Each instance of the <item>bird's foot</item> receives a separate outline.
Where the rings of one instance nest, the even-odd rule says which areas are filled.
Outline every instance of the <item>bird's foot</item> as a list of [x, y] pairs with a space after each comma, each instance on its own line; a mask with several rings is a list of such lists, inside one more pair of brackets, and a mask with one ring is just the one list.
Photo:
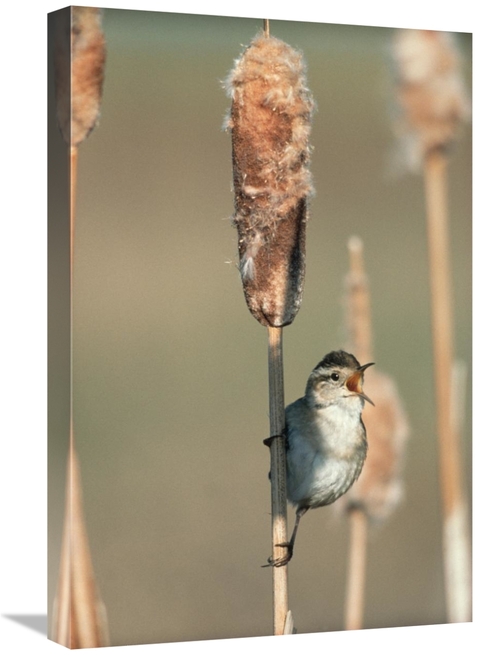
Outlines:
[[274, 439], [281, 437], [285, 437], [284, 436], [283, 434], [275, 434], [277, 435], [273, 435], [263, 440], [264, 445], [268, 446], [270, 448], [272, 443]]
[[293, 546], [288, 542], [276, 544], [276, 546], [282, 547], [288, 549], [285, 555], [279, 558], [273, 559], [272, 557], [268, 557], [267, 564], [262, 566], [262, 568], [271, 567], [269, 566], [276, 567], [281, 567], [287, 565], [291, 559], [293, 555]]

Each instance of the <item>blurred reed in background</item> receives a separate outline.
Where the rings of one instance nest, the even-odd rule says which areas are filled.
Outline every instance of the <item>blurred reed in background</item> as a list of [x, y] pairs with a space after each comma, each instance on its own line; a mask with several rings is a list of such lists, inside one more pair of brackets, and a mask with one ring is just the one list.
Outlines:
[[[368, 454], [362, 471], [358, 480], [343, 498], [339, 499], [339, 508], [347, 513], [350, 524], [350, 549], [346, 599], [345, 620], [345, 629], [359, 629], [363, 627], [364, 595], [366, 579], [367, 539], [370, 525], [380, 525], [387, 520], [399, 504], [403, 495], [403, 467], [409, 430], [408, 419], [395, 382], [389, 375], [375, 368], [364, 385], [366, 393], [373, 401], [375, 405], [366, 405], [363, 414], [368, 440]], [[350, 259], [350, 269], [346, 279], [345, 305], [348, 342], [347, 349], [357, 355], [361, 361], [374, 361], [369, 282], [364, 268], [363, 243], [359, 237], [351, 237], [348, 243]], [[394, 549], [398, 548], [398, 544], [393, 544]]]
[[398, 75], [396, 92], [401, 108], [401, 133], [413, 146], [408, 152], [410, 164], [423, 172], [426, 198], [429, 274], [431, 294], [434, 361], [434, 373], [443, 519], [443, 547], [447, 600], [448, 622], [471, 621], [471, 557], [470, 532], [464, 482], [462, 445], [454, 422], [453, 396], [454, 326], [451, 269], [451, 253], [449, 232], [448, 181], [449, 155], [465, 121], [470, 118], [470, 107], [464, 84], [459, 55], [452, 34], [422, 30], [400, 30], [394, 38], [394, 54]]

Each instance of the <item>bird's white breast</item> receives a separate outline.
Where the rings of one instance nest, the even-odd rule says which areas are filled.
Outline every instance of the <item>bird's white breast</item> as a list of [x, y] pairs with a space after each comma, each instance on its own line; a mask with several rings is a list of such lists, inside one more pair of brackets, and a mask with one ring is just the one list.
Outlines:
[[366, 449], [364, 430], [360, 421], [362, 402], [360, 398], [352, 397], [352, 402], [333, 404], [321, 409], [308, 407], [303, 398], [286, 408], [288, 445], [287, 458], [287, 491], [290, 502], [300, 506], [304, 505], [315, 507], [331, 503], [348, 490], [359, 474]]

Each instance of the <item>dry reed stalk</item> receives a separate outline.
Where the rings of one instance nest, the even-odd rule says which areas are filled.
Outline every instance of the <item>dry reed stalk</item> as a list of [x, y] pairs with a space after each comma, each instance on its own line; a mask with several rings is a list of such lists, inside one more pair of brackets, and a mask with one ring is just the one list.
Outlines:
[[[411, 30], [398, 32], [394, 52], [399, 74], [398, 96], [403, 112], [403, 125], [415, 146], [414, 161], [423, 166], [426, 201], [434, 360], [434, 371], [443, 519], [443, 545], [448, 622], [471, 621], [470, 610], [456, 611], [455, 598], [470, 597], [470, 557], [463, 557], [469, 550], [469, 531], [466, 524], [466, 503], [462, 476], [461, 447], [452, 417], [451, 396], [453, 352], [453, 318], [447, 194], [448, 153], [462, 122], [469, 117], [470, 110], [460, 74], [458, 55], [449, 34], [437, 32]], [[464, 574], [464, 564], [469, 572]]]
[[345, 302], [346, 329], [348, 344], [350, 351], [355, 352], [360, 361], [370, 361], [373, 357], [370, 296], [368, 279], [365, 272], [362, 239], [353, 235], [348, 241], [349, 263], [349, 271], [345, 281]]
[[[66, 13], [60, 15], [56, 33], [55, 56], [56, 109], [60, 130], [69, 148], [70, 184], [70, 306], [72, 330], [74, 261], [74, 230], [75, 226], [78, 147], [95, 127], [99, 116], [105, 60], [105, 45], [101, 25], [102, 10], [88, 7], [70, 7], [70, 21], [66, 21]], [[71, 388], [70, 393], [70, 436], [66, 493], [66, 510], [58, 589], [54, 603], [53, 629], [52, 640], [71, 648], [95, 647], [109, 645], [109, 640], [105, 607], [99, 596], [94, 576], [84, 517], [80, 475], [74, 440], [73, 397], [73, 339], [71, 334], [70, 343]]]
[[101, 601], [95, 580], [84, 516], [79, 463], [75, 452], [73, 435], [71, 433], [68, 460], [66, 494], [66, 502], [59, 582], [54, 607], [52, 634], [51, 638], [58, 643], [69, 648], [91, 648], [109, 645], [109, 639], [105, 606]]
[[[389, 376], [379, 371], [374, 371], [363, 387], [376, 406], [366, 405], [363, 416], [368, 438], [368, 453], [363, 469], [356, 483], [336, 504], [346, 512], [350, 522], [350, 554], [348, 570], [345, 616], [346, 630], [363, 628], [363, 616], [367, 542], [369, 524], [384, 522], [398, 505], [402, 497], [402, 470], [405, 446], [408, 435], [408, 422], [395, 384]], [[373, 357], [370, 300], [368, 280], [364, 270], [363, 245], [359, 238], [353, 237], [348, 242], [350, 257], [350, 271], [346, 280], [346, 310], [350, 352], [356, 352], [361, 361], [371, 361]]]
[[[450, 617], [455, 617], [454, 622], [460, 622], [472, 616], [471, 595], [471, 557], [468, 509], [464, 502], [454, 515], [454, 521], [448, 524], [449, 540], [456, 543], [453, 553], [454, 560], [447, 573], [448, 577], [459, 576], [450, 587], [455, 590], [455, 594], [449, 596], [448, 601]], [[455, 360], [452, 371], [452, 392], [451, 396], [452, 412], [452, 424], [458, 438], [462, 437], [464, 428], [464, 419], [466, 399], [467, 368], [465, 362]], [[466, 534], [468, 538], [460, 537]]]
[[349, 509], [350, 539], [350, 545], [347, 578], [345, 613], [345, 630], [358, 630], [363, 627], [365, 583], [366, 577], [367, 544], [368, 522], [366, 513], [360, 508], [354, 506]]
[[[277, 545], [287, 543], [287, 501], [286, 478], [286, 454], [284, 433], [285, 425], [282, 336], [282, 328], [268, 327], [269, 408], [270, 436], [269, 444], [271, 461], [271, 502], [272, 524], [272, 560], [278, 560], [285, 555], [287, 549]], [[288, 587], [287, 566], [273, 568], [273, 617], [274, 634], [285, 634], [285, 628], [288, 612]]]
[[[287, 541], [286, 469], [282, 337], [282, 328], [292, 322], [301, 305], [305, 268], [305, 231], [312, 185], [309, 164], [310, 151], [309, 140], [311, 119], [314, 103], [305, 83], [305, 70], [301, 55], [285, 43], [269, 34], [269, 23], [265, 20], [263, 33], [256, 36], [237, 61], [225, 84], [233, 103], [225, 126], [231, 131], [235, 201], [233, 220], [238, 232], [239, 267], [247, 306], [254, 317], [268, 330], [270, 437], [265, 443], [270, 446], [271, 462], [272, 541], [272, 559], [277, 560], [284, 555], [284, 547], [276, 545]], [[273, 616], [274, 634], [285, 634], [285, 625], [293, 624], [288, 608], [287, 566], [273, 567]]]

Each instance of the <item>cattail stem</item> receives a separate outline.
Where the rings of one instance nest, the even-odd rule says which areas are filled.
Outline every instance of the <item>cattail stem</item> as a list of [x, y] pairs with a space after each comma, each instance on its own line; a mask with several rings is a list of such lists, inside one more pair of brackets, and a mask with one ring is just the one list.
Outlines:
[[433, 151], [426, 158], [424, 168], [427, 211], [427, 224], [432, 313], [432, 330], [434, 353], [434, 365], [437, 408], [437, 417], [440, 451], [441, 477], [444, 515], [448, 516], [453, 509], [460, 495], [459, 480], [459, 470], [456, 445], [451, 423], [451, 378], [453, 343], [449, 249], [447, 217], [448, 212], [446, 195], [447, 179], [447, 160], [439, 151]]
[[[348, 242], [349, 258], [349, 296], [347, 318], [350, 343], [350, 347], [361, 361], [366, 362], [372, 360], [372, 335], [370, 301], [367, 278], [364, 270], [363, 243], [358, 237], [351, 237]], [[364, 602], [364, 591], [366, 574], [367, 542], [368, 527], [366, 510], [359, 506], [355, 505], [349, 507], [348, 516], [350, 527], [350, 539], [345, 611], [345, 629], [350, 630], [362, 629], [363, 624]]]
[[349, 345], [351, 352], [355, 352], [359, 361], [367, 362], [373, 360], [371, 307], [368, 282], [364, 267], [363, 244], [360, 238], [353, 236], [348, 240], [349, 260], [350, 267], [348, 280], [349, 284], [349, 299], [347, 309], [347, 318], [349, 338]]
[[[454, 591], [454, 595], [450, 594], [447, 600], [449, 609], [449, 614], [451, 622], [463, 622], [470, 621], [472, 616], [471, 597], [471, 557], [469, 519], [466, 505], [464, 502], [455, 513], [454, 520], [449, 523], [448, 529], [450, 533], [449, 538], [455, 542], [453, 550], [453, 567], [449, 569], [449, 577], [454, 576], [454, 583], [450, 586]], [[467, 367], [463, 361], [455, 361], [452, 370], [452, 426], [459, 439], [463, 434], [466, 397]]]
[[[286, 457], [284, 432], [285, 424], [284, 401], [282, 334], [282, 328], [268, 327], [269, 401], [270, 425], [271, 485], [272, 525], [272, 558], [278, 560], [286, 554], [286, 548], [277, 545], [287, 542], [287, 505], [286, 482]], [[284, 634], [288, 608], [287, 565], [273, 568], [273, 613], [274, 635], [280, 635]]]
[[78, 146], [72, 144], [69, 148], [70, 182], [70, 257], [70, 398], [69, 443], [67, 470], [65, 515], [58, 588], [54, 604], [53, 623], [51, 638], [59, 644], [72, 648], [91, 648], [109, 645], [109, 639], [105, 606], [100, 599], [95, 581], [83, 509], [83, 501], [79, 465], [74, 442], [73, 381], [73, 310], [74, 284], [74, 230], [75, 222]]
[[70, 293], [72, 299], [73, 291], [73, 275], [74, 253], [74, 228], [75, 220], [76, 198], [77, 162], [78, 164], [78, 147], [73, 145], [69, 147], [70, 153]]
[[468, 537], [463, 518], [465, 503], [463, 491], [460, 451], [457, 431], [454, 427], [452, 416], [452, 376], [453, 344], [450, 261], [449, 252], [447, 192], [447, 158], [440, 149], [428, 151], [424, 162], [431, 297], [435, 387], [436, 391], [437, 416], [443, 520], [443, 543], [448, 621], [453, 622], [471, 620], [469, 611], [460, 616], [453, 610], [455, 598], [464, 596], [463, 583], [469, 576], [464, 574], [463, 566], [470, 567], [470, 561], [462, 554], [468, 550]]
[[345, 628], [348, 630], [357, 630], [363, 628], [364, 595], [366, 572], [367, 538], [368, 527], [366, 513], [360, 508], [354, 507], [349, 510], [350, 532], [350, 552], [347, 579], [347, 590], [345, 612]]
[[269, 19], [263, 19], [263, 27], [264, 35], [267, 37], [271, 36], [270, 35], [270, 23]]
[[105, 607], [100, 600], [95, 582], [83, 510], [79, 464], [74, 445], [73, 431], [71, 429], [68, 457], [65, 518], [59, 581], [54, 611], [54, 624], [51, 638], [58, 643], [70, 648], [91, 648], [109, 645], [109, 640]]

